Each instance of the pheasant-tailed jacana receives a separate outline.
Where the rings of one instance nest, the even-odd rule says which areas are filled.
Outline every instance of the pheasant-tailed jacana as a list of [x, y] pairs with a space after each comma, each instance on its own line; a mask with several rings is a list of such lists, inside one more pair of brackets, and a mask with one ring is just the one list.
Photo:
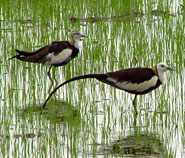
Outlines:
[[64, 82], [56, 87], [50, 94], [46, 100], [43, 106], [43, 108], [45, 107], [47, 102], [52, 95], [56, 92], [56, 90], [68, 83], [73, 81], [82, 79], [93, 78], [117, 88], [123, 90], [132, 94], [135, 94], [135, 99], [134, 97], [133, 103], [136, 114], [137, 114], [136, 103], [136, 96], [138, 95], [142, 95], [148, 93], [153, 90], [160, 86], [164, 81], [164, 72], [168, 70], [175, 70], [162, 63], [160, 63], [155, 66], [151, 68], [141, 68], [143, 67], [136, 68], [131, 68], [113, 72], [109, 72], [105, 74], [89, 74], [75, 77]]
[[[27, 62], [40, 63], [44, 64], [45, 65], [58, 66], [62, 66], [68, 63], [78, 55], [79, 51], [79, 40], [84, 37], [88, 37], [78, 32], [80, 31], [75, 31], [71, 32], [69, 41], [56, 41], [37, 50], [32, 52], [29, 52], [17, 50], [15, 51], [19, 54], [9, 58], [11, 59], [16, 58], [19, 60]], [[50, 66], [48, 73], [49, 74], [51, 68]]]

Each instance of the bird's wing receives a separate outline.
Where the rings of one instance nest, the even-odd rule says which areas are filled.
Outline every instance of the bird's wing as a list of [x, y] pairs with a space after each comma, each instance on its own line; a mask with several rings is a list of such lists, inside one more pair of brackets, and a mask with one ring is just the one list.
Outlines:
[[145, 91], [151, 87], [155, 86], [157, 84], [158, 78], [153, 72], [150, 68], [133, 68], [131, 69], [127, 69], [119, 71], [107, 73], [109, 77], [106, 79], [108, 80], [112, 83], [110, 84], [116, 87], [127, 91], [132, 91], [141, 92]]
[[153, 71], [151, 70], [153, 69], [147, 68], [129, 68], [131, 69], [126, 69], [118, 71], [106, 73], [113, 79], [117, 81], [115, 82], [125, 82], [125, 81], [133, 83], [139, 83], [149, 80], [155, 75]]
[[[46, 57], [53, 53], [56, 55], [63, 51], [64, 50], [70, 47], [68, 42], [66, 41], [59, 41], [57, 42], [53, 42], [49, 45], [46, 46], [39, 49], [34, 52], [32, 52], [32, 56], [28, 55], [30, 56], [25, 56], [24, 61], [38, 63], [42, 63], [44, 64], [48, 59], [48, 57]], [[25, 53], [24, 55], [26, 55]]]
[[71, 46], [68, 41], [59, 41], [57, 42], [52, 42], [49, 46], [49, 51], [50, 53], [54, 52], [54, 55], [56, 55], [62, 52], [63, 52], [63, 50], [67, 49], [71, 49]]

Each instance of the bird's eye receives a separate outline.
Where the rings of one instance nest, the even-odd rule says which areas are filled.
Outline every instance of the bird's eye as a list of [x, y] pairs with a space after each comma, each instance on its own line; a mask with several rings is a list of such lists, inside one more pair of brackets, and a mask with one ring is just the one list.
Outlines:
[[164, 67], [164, 65], [161, 65], [161, 67]]

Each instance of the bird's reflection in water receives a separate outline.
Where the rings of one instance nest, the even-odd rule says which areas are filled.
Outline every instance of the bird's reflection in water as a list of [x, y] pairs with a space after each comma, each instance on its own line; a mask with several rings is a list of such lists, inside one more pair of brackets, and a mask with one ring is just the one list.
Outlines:
[[106, 146], [101, 146], [96, 154], [99, 155], [122, 155], [130, 157], [146, 156], [147, 157], [169, 157], [169, 156], [165, 147], [164, 146], [162, 141], [158, 135], [153, 133], [149, 133], [145, 132], [146, 133], [141, 133], [139, 132], [137, 133], [133, 132], [135, 133], [130, 133], [129, 135], [125, 137], [119, 136], [119, 139], [115, 140], [109, 144], [105, 145]]

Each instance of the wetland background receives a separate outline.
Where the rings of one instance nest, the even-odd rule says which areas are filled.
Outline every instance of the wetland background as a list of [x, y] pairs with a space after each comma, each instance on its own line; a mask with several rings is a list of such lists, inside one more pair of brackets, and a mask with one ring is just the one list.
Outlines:
[[[7, 0], [0, 1], [0, 92], [0, 157], [97, 157], [174, 157], [181, 158], [185, 157], [185, 110], [184, 106], [185, 84], [185, 52], [185, 10], [183, 6], [183, 1], [171, 0], [157, 1], [159, 0], [112, 1], [80, 0], [76, 1], [62, 0], [17, 0], [11, 1]], [[132, 103], [134, 96], [94, 80], [87, 80], [74, 82], [58, 90], [54, 97], [50, 101], [44, 115], [40, 112], [39, 108], [53, 88], [59, 83], [78, 75], [93, 73], [103, 73], [131, 67], [137, 67], [142, 66], [151, 67], [162, 60], [177, 71], [167, 72], [165, 84], [161, 85], [158, 89], [146, 95], [138, 97], [138, 103], [139, 115], [135, 118]], [[67, 40], [72, 30], [78, 30], [89, 37], [81, 42], [80, 53], [77, 58], [65, 66], [52, 69], [52, 82], [48, 77], [46, 73], [49, 67], [37, 64], [25, 63], [15, 60], [7, 59], [16, 54], [15, 49], [33, 51], [54, 41]]]

